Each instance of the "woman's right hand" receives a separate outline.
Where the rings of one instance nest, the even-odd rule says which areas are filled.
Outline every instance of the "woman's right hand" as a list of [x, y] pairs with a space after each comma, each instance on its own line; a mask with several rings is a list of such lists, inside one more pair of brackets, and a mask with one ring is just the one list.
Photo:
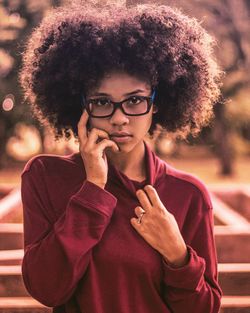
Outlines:
[[78, 123], [79, 150], [81, 154], [85, 168], [86, 174], [86, 179], [104, 189], [107, 182], [108, 171], [108, 167], [107, 158], [104, 150], [109, 147], [115, 152], [119, 152], [119, 148], [115, 142], [109, 139], [108, 133], [102, 130], [95, 128], [91, 129], [88, 133], [87, 127], [87, 123], [89, 116], [85, 109]]

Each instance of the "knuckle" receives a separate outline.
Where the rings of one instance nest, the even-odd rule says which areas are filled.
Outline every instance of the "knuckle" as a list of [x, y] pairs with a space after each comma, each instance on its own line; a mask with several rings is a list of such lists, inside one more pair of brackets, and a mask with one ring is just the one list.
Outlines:
[[109, 143], [109, 140], [105, 138], [105, 139], [102, 140], [103, 144], [105, 144]]
[[91, 150], [87, 153], [91, 156], [95, 156], [96, 154], [95, 150]]
[[166, 211], [161, 209], [159, 212], [160, 216], [164, 217], [168, 217], [167, 214], [167, 212]]
[[108, 138], [108, 133], [107, 132], [103, 130], [99, 130], [99, 134], [107, 138]]
[[86, 144], [82, 145], [82, 151], [86, 154], [90, 153], [89, 152], [89, 150]]
[[141, 211], [141, 209], [137, 206], [135, 209], [136, 214], [137, 213], [140, 213]]
[[168, 213], [168, 212], [164, 206], [163, 205], [159, 205], [159, 210], [160, 212], [165, 214]]
[[172, 214], [165, 210], [163, 211], [162, 209], [161, 214], [161, 215], [165, 217], [166, 219], [167, 217], [167, 220], [171, 222], [173, 218]]
[[160, 203], [157, 204], [157, 209], [161, 211], [165, 211], [165, 207]]

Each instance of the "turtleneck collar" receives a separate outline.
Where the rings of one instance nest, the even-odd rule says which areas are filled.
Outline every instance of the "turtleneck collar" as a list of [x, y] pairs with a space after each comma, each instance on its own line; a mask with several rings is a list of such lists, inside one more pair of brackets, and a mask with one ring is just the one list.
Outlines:
[[[134, 197], [136, 197], [135, 192], [140, 188], [142, 188], [147, 185], [157, 186], [160, 182], [160, 179], [163, 177], [167, 170], [166, 165], [150, 148], [148, 144], [144, 141], [145, 150], [144, 151], [144, 155], [146, 167], [146, 177], [145, 181], [141, 182], [136, 182], [128, 178], [125, 174], [120, 171], [108, 160], [108, 181], [106, 187], [109, 190], [109, 182], [112, 182], [112, 185], [116, 185], [119, 188], [127, 189]], [[82, 171], [79, 172], [80, 175], [84, 177], [86, 175], [84, 167], [82, 167], [82, 158], [79, 151], [78, 153], [74, 153], [69, 156], [74, 159], [81, 164]]]
[[146, 179], [141, 184], [136, 182], [136, 183], [132, 180], [128, 178], [125, 174], [120, 171], [108, 160], [108, 179], [117, 185], [127, 189], [134, 195], [135, 195], [135, 193], [138, 188], [136, 188], [136, 184], [139, 186], [151, 185], [154, 186], [159, 178], [160, 178], [165, 171], [165, 169], [163, 161], [158, 158], [145, 141], [144, 142], [145, 150], [144, 155], [146, 167]]

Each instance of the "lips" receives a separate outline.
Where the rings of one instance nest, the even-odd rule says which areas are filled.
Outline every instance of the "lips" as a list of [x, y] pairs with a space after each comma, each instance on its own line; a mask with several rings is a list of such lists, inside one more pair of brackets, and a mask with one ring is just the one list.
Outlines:
[[110, 136], [111, 140], [112, 140], [118, 143], [125, 143], [131, 140], [132, 135], [128, 133], [124, 132], [118, 132], [110, 134]]
[[117, 132], [110, 134], [110, 137], [132, 137], [132, 135], [126, 132]]

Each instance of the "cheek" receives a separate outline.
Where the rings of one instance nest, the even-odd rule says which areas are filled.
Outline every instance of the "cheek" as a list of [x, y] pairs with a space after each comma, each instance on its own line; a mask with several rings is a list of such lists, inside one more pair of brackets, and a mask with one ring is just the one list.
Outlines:
[[136, 117], [138, 118], [134, 121], [134, 125], [138, 130], [138, 132], [142, 134], [142, 133], [145, 134], [148, 132], [152, 123], [152, 114], [150, 112], [150, 114], [146, 116]]
[[152, 112], [148, 112], [150, 113], [146, 116], [145, 121], [145, 126], [146, 128], [150, 128], [151, 124], [152, 124], [152, 120], [153, 116]]
[[153, 118], [153, 116], [154, 115], [150, 114], [147, 119], [145, 123], [145, 133], [147, 134], [149, 131], [150, 130]]
[[90, 117], [89, 122], [90, 129], [95, 128], [101, 129], [105, 129], [105, 125], [107, 125], [107, 121], [105, 119], [91, 118]]

